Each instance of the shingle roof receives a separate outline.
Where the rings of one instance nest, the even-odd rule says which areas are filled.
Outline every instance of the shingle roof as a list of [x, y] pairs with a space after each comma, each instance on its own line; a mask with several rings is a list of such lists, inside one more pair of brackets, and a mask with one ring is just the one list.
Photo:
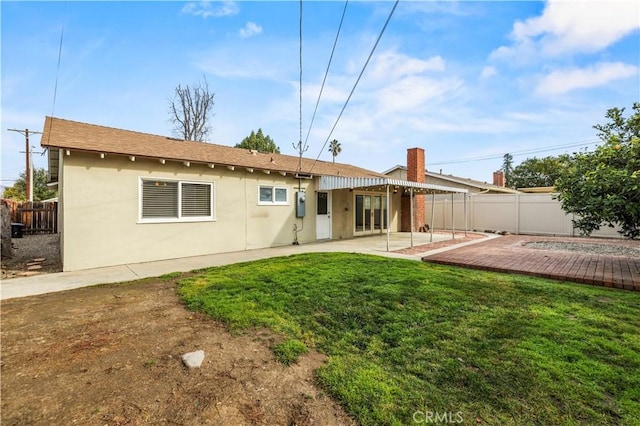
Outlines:
[[434, 172], [426, 171], [425, 174], [434, 178], [438, 178], [461, 184], [472, 186], [483, 189], [489, 189], [495, 191], [509, 193], [517, 193], [518, 191], [511, 188], [503, 187], [472, 179], [451, 175], [444, 175]]
[[[460, 184], [485, 190], [487, 189], [498, 192], [509, 193], [517, 193], [520, 191], [509, 188], [499, 186], [471, 179], [452, 175], [446, 175], [425, 170], [425, 175], [428, 177], [436, 178]], [[386, 175], [398, 169], [407, 170], [407, 166], [397, 165], [382, 173]]]
[[[176, 140], [168, 137], [78, 122], [57, 118], [46, 117], [41, 143], [42, 147], [151, 158], [173, 161], [201, 163], [294, 173], [298, 172], [299, 157], [295, 156], [252, 152], [246, 149], [208, 143]], [[303, 158], [300, 173], [318, 175], [358, 177], [385, 177], [379, 173], [347, 164], [325, 162]]]

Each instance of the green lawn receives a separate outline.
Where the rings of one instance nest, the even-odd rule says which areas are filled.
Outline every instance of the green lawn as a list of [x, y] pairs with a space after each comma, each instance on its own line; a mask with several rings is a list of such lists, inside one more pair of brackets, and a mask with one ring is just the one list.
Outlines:
[[228, 324], [232, 330], [266, 326], [285, 338], [273, 350], [284, 363], [293, 362], [310, 347], [327, 354], [330, 360], [316, 373], [320, 385], [363, 425], [428, 423], [429, 418], [471, 424], [628, 424], [640, 424], [640, 294], [505, 274], [490, 273], [359, 254], [325, 253], [296, 255], [208, 269], [180, 281], [179, 293], [190, 309], [202, 311]]

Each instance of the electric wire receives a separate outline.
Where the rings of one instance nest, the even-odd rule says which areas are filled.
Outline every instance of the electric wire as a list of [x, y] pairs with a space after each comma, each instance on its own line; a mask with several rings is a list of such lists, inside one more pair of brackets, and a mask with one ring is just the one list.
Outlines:
[[323, 91], [332, 62], [335, 51], [345, 17], [348, 4], [348, 0], [346, 0], [343, 10], [342, 15], [337, 32], [331, 52], [331, 53], [325, 73], [318, 96], [315, 106], [314, 110], [304, 144], [305, 147], [308, 146], [308, 141], [314, 122]]
[[[47, 138], [49, 143], [51, 135], [51, 129], [53, 121], [54, 114], [57, 96], [57, 91], [59, 79], [61, 60], [61, 56], [63, 44], [64, 36], [65, 20], [63, 19], [60, 38], [57, 65], [55, 82], [54, 89], [52, 105], [51, 119], [49, 123], [48, 136]], [[67, 3], [65, 0], [65, 4], [63, 16], [66, 16]]]
[[[519, 156], [538, 153], [551, 151], [574, 147], [592, 145], [602, 142], [599, 140], [588, 140], [586, 141], [578, 142], [567, 144], [538, 148], [533, 148], [531, 149], [513, 152], [508, 153], [514, 156]], [[505, 154], [495, 154], [497, 155], [492, 155], [477, 157], [455, 160], [443, 161], [429, 164], [432, 166], [441, 165], [456, 164], [468, 162], [489, 160], [502, 158]]]
[[336, 127], [350, 100], [375, 51], [391, 19], [397, 7], [399, 0], [396, 0], [384, 25], [360, 73], [351, 91], [336, 120], [319, 153], [311, 167], [310, 172], [312, 171], [320, 156], [323, 152]]

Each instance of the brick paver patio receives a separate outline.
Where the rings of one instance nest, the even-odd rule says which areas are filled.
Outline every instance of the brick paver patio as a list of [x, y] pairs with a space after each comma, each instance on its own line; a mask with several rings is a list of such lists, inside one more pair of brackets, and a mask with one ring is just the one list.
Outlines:
[[571, 251], [528, 248], [524, 244], [528, 242], [543, 241], [623, 245], [640, 249], [640, 241], [587, 238], [567, 238], [515, 235], [508, 235], [465, 247], [457, 248], [444, 252], [423, 257], [422, 261], [501, 272], [518, 273], [560, 280], [640, 291], [640, 257], [634, 257], [576, 252]]

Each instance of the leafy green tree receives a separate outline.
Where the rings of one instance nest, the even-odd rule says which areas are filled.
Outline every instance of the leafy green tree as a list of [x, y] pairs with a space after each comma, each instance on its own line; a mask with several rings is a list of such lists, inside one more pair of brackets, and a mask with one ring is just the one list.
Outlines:
[[550, 156], [539, 159], [535, 157], [525, 160], [513, 169], [511, 176], [511, 182], [514, 188], [519, 188], [542, 187], [554, 186], [556, 179], [559, 177], [563, 163], [568, 159], [568, 155], [562, 155], [557, 157]]
[[262, 129], [260, 129], [256, 132], [252, 131], [250, 135], [244, 138], [241, 143], [235, 145], [236, 148], [242, 148], [256, 150], [263, 153], [280, 153], [280, 149], [270, 137], [263, 134]]
[[[33, 187], [33, 197], [34, 201], [40, 201], [52, 198], [57, 196], [57, 191], [50, 189], [47, 185], [47, 171], [43, 168], [34, 168], [33, 173], [34, 186]], [[22, 172], [12, 187], [6, 187], [3, 193], [3, 198], [25, 201], [27, 199], [26, 188], [26, 172]]]
[[333, 159], [333, 163], [335, 163], [335, 157], [341, 153], [341, 145], [339, 141], [335, 139], [330, 142], [329, 151], [332, 155]]
[[503, 164], [501, 169], [504, 173], [505, 177], [505, 186], [508, 187], [514, 187], [511, 181], [511, 177], [513, 169], [513, 156], [508, 153], [503, 156]]
[[556, 182], [557, 196], [566, 212], [575, 214], [574, 226], [587, 236], [602, 225], [619, 226], [623, 235], [629, 238], [640, 238], [640, 103], [636, 102], [633, 106], [634, 113], [626, 119], [623, 115], [624, 108], [613, 108], [607, 111], [606, 116], [610, 121], [606, 124], [593, 126], [599, 131], [598, 136], [604, 142], [592, 152], [575, 153], [565, 161], [560, 175]]

